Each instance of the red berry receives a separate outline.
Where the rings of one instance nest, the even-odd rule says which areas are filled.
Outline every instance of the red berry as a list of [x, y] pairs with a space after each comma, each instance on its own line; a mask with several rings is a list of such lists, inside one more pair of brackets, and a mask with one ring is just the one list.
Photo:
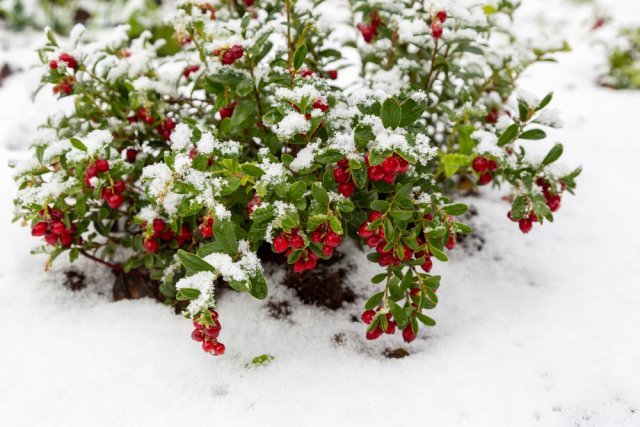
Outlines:
[[399, 166], [398, 173], [405, 173], [410, 167], [411, 166], [409, 162], [404, 159], [400, 157], [396, 157], [399, 163]]
[[441, 10], [436, 13], [436, 15], [437, 19], [442, 23], [444, 23], [446, 21], [447, 17], [447, 12], [443, 10]]
[[276, 253], [281, 253], [285, 251], [286, 251], [289, 246], [289, 243], [285, 237], [281, 234], [277, 236], [276, 237], [273, 242], [273, 246]]
[[50, 229], [54, 234], [59, 235], [65, 232], [66, 231], [66, 227], [62, 221], [56, 220], [51, 223]]
[[359, 228], [357, 232], [358, 236], [362, 237], [363, 238], [368, 238], [374, 235], [376, 233], [372, 230], [370, 230], [366, 227], [368, 227], [368, 223], [363, 223]]
[[305, 269], [310, 270], [315, 268], [316, 266], [316, 261], [317, 260], [309, 258], [305, 263]]
[[323, 254], [329, 257], [333, 256], [334, 248], [328, 245], [324, 245], [322, 248], [322, 250]]
[[47, 232], [45, 235], [45, 241], [50, 245], [54, 245], [57, 243], [59, 236], [51, 232]]
[[523, 219], [519, 220], [519, 227], [522, 233], [525, 234], [529, 233], [531, 230], [533, 225], [531, 220], [529, 219]]
[[406, 343], [409, 343], [415, 340], [416, 336], [416, 335], [413, 330], [411, 324], [409, 324], [403, 331], [402, 333], [403, 339]]
[[148, 239], [144, 241], [144, 246], [147, 251], [151, 253], [155, 253], [158, 249], [158, 244], [157, 240], [153, 239]]
[[71, 94], [73, 91], [73, 84], [68, 82], [69, 81], [65, 81], [60, 84], [59, 89], [62, 93], [67, 94]]
[[380, 239], [376, 236], [375, 235], [368, 238], [367, 239], [367, 245], [372, 248], [377, 246], [380, 241]]
[[364, 312], [363, 312], [361, 316], [361, 320], [368, 325], [371, 324], [372, 321], [376, 314], [376, 312], [372, 310], [368, 310]]
[[126, 157], [127, 161], [132, 163], [135, 162], [136, 158], [138, 154], [138, 150], [130, 148], [126, 150]]
[[73, 236], [71, 233], [67, 232], [64, 233], [60, 235], [60, 243], [65, 247], [70, 247], [73, 242]]
[[365, 42], [370, 43], [373, 39], [375, 35], [375, 30], [373, 27], [365, 25], [364, 23], [361, 23], [357, 25], [357, 27], [360, 31], [365, 41]]
[[205, 332], [208, 337], [211, 338], [217, 338], [219, 334], [221, 331], [221, 325], [218, 321], [216, 324], [205, 328]]
[[480, 175], [478, 179], [478, 183], [481, 185], [485, 185], [491, 182], [492, 180], [492, 176], [491, 174], [487, 172]]
[[54, 209], [50, 211], [50, 215], [53, 220], [60, 220], [64, 218], [64, 214], [61, 210], [55, 209]]
[[97, 159], [95, 163], [96, 170], [99, 172], [105, 172], [109, 170], [109, 163], [107, 160], [103, 159]]
[[202, 342], [204, 339], [204, 335], [201, 330], [195, 329], [194, 329], [191, 335], [192, 340], [196, 341], [197, 342]]
[[219, 342], [216, 342], [213, 347], [213, 352], [215, 356], [220, 356], [224, 354], [225, 352], [225, 345]]
[[51, 60], [49, 64], [50, 69], [56, 69], [58, 68], [58, 64], [56, 60]]
[[338, 186], [338, 190], [341, 195], [347, 198], [351, 196], [354, 193], [355, 189], [355, 184], [352, 182], [348, 182]]
[[386, 241], [382, 241], [377, 245], [376, 250], [377, 252], [382, 255], [387, 254], [391, 254], [391, 250], [385, 250], [387, 243]]
[[43, 236], [46, 234], [47, 230], [48, 227], [46, 222], [42, 221], [37, 223], [33, 226], [33, 227], [31, 231], [32, 236], [37, 237]]
[[442, 25], [440, 21], [434, 21], [431, 26], [432, 34], [433, 38], [437, 40], [441, 37], [443, 33], [443, 29]]
[[205, 326], [203, 323], [199, 323], [199, 321], [200, 317], [198, 315], [193, 321], [192, 323], [194, 327], [198, 330], [201, 330], [205, 328]]
[[386, 182], [390, 184], [394, 182], [396, 178], [396, 175], [394, 174], [386, 174], [383, 179]]
[[393, 256], [390, 254], [392, 253], [387, 253], [381, 255], [378, 262], [380, 266], [387, 267], [385, 266], [391, 265], [393, 261]]
[[205, 238], [211, 238], [213, 234], [213, 230], [211, 226], [209, 225], [203, 224], [199, 227], [202, 237]]
[[299, 273], [303, 272], [306, 268], [306, 264], [304, 260], [300, 259], [298, 259], [295, 263], [294, 261], [293, 268], [294, 272]]
[[329, 231], [325, 237], [325, 244], [334, 248], [339, 246], [341, 243], [341, 236], [332, 231]]
[[393, 157], [388, 157], [390, 158], [385, 159], [382, 164], [382, 167], [386, 175], [392, 174], [396, 174], [399, 171], [400, 167], [400, 163], [397, 158]]
[[529, 219], [533, 222], [538, 222], [538, 218], [536, 214], [534, 213], [536, 212], [530, 212], [529, 217]]
[[295, 249], [302, 249], [305, 245], [304, 240], [301, 236], [297, 235], [293, 236], [290, 241], [291, 246]]
[[328, 77], [333, 80], [336, 80], [338, 76], [338, 71], [336, 70], [328, 70], [327, 73]]
[[113, 209], [117, 209], [122, 205], [124, 201], [124, 197], [120, 194], [111, 194], [106, 200], [107, 204]]
[[489, 167], [489, 163], [487, 159], [482, 156], [478, 156], [473, 159], [472, 163], [472, 167], [476, 172], [483, 173], [487, 171]]
[[319, 230], [315, 230], [315, 231], [311, 233], [310, 238], [311, 241], [315, 243], [317, 243], [321, 242], [323, 237], [322, 233], [323, 232]]
[[373, 222], [378, 219], [382, 218], [382, 213], [377, 211], [373, 211], [369, 214], [368, 219], [369, 223]]
[[373, 181], [379, 181], [383, 179], [384, 179], [385, 175], [384, 168], [383, 170], [382, 166], [376, 165], [378, 166], [373, 166], [369, 167], [367, 173], [369, 178]]
[[154, 232], [159, 233], [163, 231], [166, 225], [165, 221], [163, 219], [157, 218], [153, 220], [152, 227]]
[[71, 55], [67, 53], [62, 53], [59, 57], [59, 61], [65, 62], [68, 67], [74, 69], [77, 67], [77, 60]]
[[421, 266], [422, 269], [427, 273], [429, 273], [431, 270], [433, 266], [433, 263], [431, 259], [430, 258], [426, 258], [424, 263]]
[[382, 333], [382, 331], [380, 327], [379, 326], [374, 329], [374, 330], [366, 332], [366, 338], [369, 340], [374, 340], [380, 337]]
[[346, 158], [344, 158], [337, 162], [337, 165], [339, 168], [346, 169], [349, 167], [349, 160]]
[[187, 240], [191, 238], [191, 233], [189, 229], [186, 225], [183, 225], [181, 229], [180, 236], [182, 239]]
[[215, 347], [215, 343], [211, 341], [207, 340], [204, 340], [202, 343], [202, 348], [205, 352], [209, 353], [213, 351]]
[[496, 161], [494, 160], [489, 160], [488, 163], [488, 169], [491, 171], [496, 171], [498, 167], [498, 165]]
[[395, 321], [388, 321], [387, 329], [385, 331], [386, 334], [394, 334], [396, 331], [396, 326], [397, 326]]
[[319, 109], [323, 112], [326, 112], [329, 107], [325, 102], [325, 101], [321, 99], [317, 99], [312, 106], [313, 109]]
[[560, 207], [561, 203], [561, 197], [558, 195], [555, 195], [547, 197], [547, 204], [549, 208], [552, 212], [556, 212]]
[[197, 65], [191, 65], [193, 66], [189, 66], [184, 70], [183, 74], [185, 78], [189, 78], [190, 74], [191, 74], [198, 71], [201, 68]]
[[113, 192], [117, 194], [120, 194], [124, 192], [126, 188], [126, 185], [124, 181], [120, 180], [113, 182]]
[[447, 242], [445, 246], [447, 249], [452, 250], [455, 246], [455, 239], [453, 234], [450, 234], [450, 235]]
[[349, 180], [350, 176], [349, 172], [345, 169], [341, 168], [335, 168], [333, 171], [334, 178], [337, 183], [341, 184], [346, 182]]

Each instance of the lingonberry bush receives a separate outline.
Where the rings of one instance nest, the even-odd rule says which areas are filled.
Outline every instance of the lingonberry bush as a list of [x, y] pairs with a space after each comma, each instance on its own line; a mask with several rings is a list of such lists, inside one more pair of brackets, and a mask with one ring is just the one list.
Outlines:
[[[284, 0], [256, 1], [203, 2], [182, 1], [174, 18], [174, 38], [183, 48], [169, 56], [157, 54], [163, 43], [146, 32], [130, 40], [126, 26], [114, 30], [108, 39], [84, 42], [78, 28], [69, 42], [59, 43], [50, 32], [40, 56], [46, 71], [42, 82], [61, 97], [74, 97], [75, 107], [69, 114], [50, 117], [34, 142], [35, 159], [15, 166], [20, 189], [16, 202], [17, 217], [31, 224], [33, 236], [45, 238], [39, 250], [50, 255], [49, 262], [66, 252], [72, 261], [82, 255], [115, 270], [157, 279], [169, 303], [186, 302], [185, 313], [194, 323], [193, 339], [212, 355], [225, 353], [213, 287], [218, 279], [257, 298], [267, 297], [267, 285], [257, 251], [265, 243], [298, 273], [329, 261], [346, 237], [373, 249], [367, 258], [384, 268], [371, 280], [379, 288], [366, 302], [362, 320], [368, 325], [366, 337], [372, 340], [400, 329], [405, 342], [414, 341], [421, 327], [436, 324], [425, 312], [436, 307], [440, 276], [430, 274], [436, 260], [445, 262], [459, 235], [473, 231], [457, 219], [468, 207], [455, 199], [483, 185], [508, 186], [512, 191], [510, 217], [527, 234], [535, 222], [552, 221], [564, 191], [573, 191], [578, 171], [557, 165], [562, 149], [558, 143], [545, 156], [528, 155], [520, 141], [545, 139], [544, 126], [558, 126], [558, 119], [545, 108], [552, 98], [513, 93], [519, 76], [531, 64], [548, 59], [566, 46], [542, 47], [516, 43], [509, 31], [509, 19], [516, 5], [506, 1], [493, 6], [439, 9], [430, 3], [353, 1], [354, 34], [340, 50], [326, 42], [330, 28], [320, 28], [313, 2]], [[356, 48], [363, 68], [348, 94], [335, 85], [342, 51]]]
[[620, 33], [615, 45], [610, 47], [608, 58], [608, 72], [598, 80], [601, 85], [617, 89], [640, 89], [640, 28], [624, 28]]

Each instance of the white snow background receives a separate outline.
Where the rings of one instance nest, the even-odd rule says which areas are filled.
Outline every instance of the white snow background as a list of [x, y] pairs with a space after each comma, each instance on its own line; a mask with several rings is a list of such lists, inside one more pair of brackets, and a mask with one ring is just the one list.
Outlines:
[[[51, 274], [41, 270], [45, 259], [28, 254], [34, 243], [27, 229], [11, 223], [14, 190], [8, 159], [32, 156], [27, 150], [29, 137], [45, 116], [61, 107], [45, 90], [33, 105], [28, 97], [38, 82], [34, 49], [42, 40], [42, 35], [0, 33], [0, 61], [22, 66], [23, 71], [6, 79], [0, 90], [0, 426], [167, 426], [171, 425], [270, 426], [379, 426], [383, 425], [484, 426], [640, 426], [640, 188], [636, 180], [640, 162], [640, 92], [614, 91], [597, 87], [593, 82], [604, 69], [605, 56], [597, 40], [612, 42], [616, 34], [611, 27], [592, 34], [593, 5], [563, 0], [527, 0], [518, 15], [520, 31], [534, 36], [541, 30], [567, 39], [575, 50], [559, 56], [559, 63], [536, 66], [522, 78], [521, 87], [540, 96], [555, 90], [552, 107], [562, 110], [565, 126], [540, 145], [542, 151], [558, 140], [565, 143], [564, 163], [584, 165], [576, 197], [566, 196], [554, 224], [537, 227], [526, 237], [505, 216], [508, 206], [500, 200], [501, 192], [484, 189], [482, 197], [466, 200], [480, 211], [471, 224], [485, 241], [482, 250], [455, 249], [449, 263], [437, 263], [433, 272], [443, 275], [439, 307], [432, 313], [439, 324], [405, 347], [398, 334], [367, 343], [363, 324], [350, 320], [361, 313], [362, 300], [335, 312], [297, 303], [294, 294], [272, 278], [268, 301], [293, 301], [293, 313], [287, 321], [270, 318], [264, 302], [228, 291], [218, 302], [227, 354], [214, 359], [190, 339], [191, 324], [164, 306], [149, 300], [111, 302], [110, 273], [84, 261], [77, 266], [89, 274], [89, 287], [73, 293], [62, 286], [66, 262], [58, 262]], [[368, 277], [376, 270], [359, 251], [345, 249], [356, 266], [349, 283], [363, 295], [374, 293]], [[605, 10], [615, 18], [611, 25], [640, 21], [640, 3], [636, 0], [606, 0]], [[407, 347], [410, 356], [396, 360], [380, 355], [385, 348]], [[270, 353], [275, 359], [264, 367], [247, 367], [253, 356]], [[343, 332], [347, 343], [336, 346], [333, 336]]]

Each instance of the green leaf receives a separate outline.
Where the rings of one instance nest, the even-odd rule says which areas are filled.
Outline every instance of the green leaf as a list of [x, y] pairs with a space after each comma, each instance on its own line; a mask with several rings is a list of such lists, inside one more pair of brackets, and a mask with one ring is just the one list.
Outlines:
[[519, 138], [521, 139], [530, 140], [538, 140], [543, 139], [546, 137], [546, 133], [541, 129], [530, 129], [521, 134]]
[[305, 44], [304, 44], [300, 46], [299, 46], [295, 52], [294, 57], [293, 65], [294, 65], [295, 70], [299, 70], [304, 63], [305, 60], [308, 52], [307, 48]]
[[523, 218], [526, 212], [526, 200], [523, 196], [517, 196], [512, 203], [511, 212], [512, 217], [515, 221]]
[[246, 175], [254, 177], [258, 177], [264, 175], [265, 172], [260, 168], [254, 165], [250, 164], [242, 164], [240, 167], [241, 169]]
[[403, 102], [401, 106], [402, 114], [401, 120], [399, 124], [400, 127], [405, 127], [413, 123], [421, 117], [424, 112], [426, 105], [422, 103], [418, 103], [410, 98]]
[[219, 220], [214, 222], [214, 234], [216, 238], [216, 242], [220, 245], [224, 252], [231, 256], [237, 255], [238, 251], [238, 245], [232, 222], [228, 221]]
[[448, 259], [447, 255], [442, 251], [436, 247], [430, 244], [429, 245], [429, 252], [437, 259], [441, 261], [446, 262]]
[[386, 128], [394, 129], [398, 127], [402, 119], [403, 112], [398, 102], [395, 98], [389, 98], [383, 103], [380, 116], [383, 124]]
[[544, 108], [549, 104], [552, 99], [553, 95], [553, 92], [550, 92], [549, 94], [545, 96], [541, 102], [539, 104], [537, 108], [538, 111]]
[[446, 177], [451, 177], [457, 173], [461, 168], [471, 165], [471, 156], [455, 153], [449, 153], [442, 156], [442, 160]]
[[416, 313], [416, 316], [418, 320], [427, 326], [435, 326], [436, 324], [435, 320], [421, 313]]
[[86, 152], [87, 150], [87, 148], [79, 139], [75, 138], [70, 138], [70, 143], [71, 141], [72, 146], [81, 151]]
[[556, 144], [549, 152], [544, 158], [542, 163], [545, 165], [551, 164], [552, 163], [559, 159], [563, 152], [563, 148], [562, 144]]
[[311, 191], [314, 198], [319, 204], [325, 206], [329, 204], [329, 198], [327, 193], [325, 189], [320, 186], [320, 185], [316, 183], [311, 187]]
[[[379, 292], [370, 297], [365, 304], [365, 308], [366, 310], [370, 310], [378, 306], [382, 300], [384, 295], [384, 292]], [[385, 277], [386, 279], [386, 275], [385, 273]]]
[[268, 289], [266, 281], [263, 274], [261, 272], [255, 276], [250, 278], [250, 294], [258, 299], [265, 299], [268, 293]]
[[457, 204], [452, 204], [446, 205], [442, 207], [443, 212], [449, 215], [457, 216], [462, 215], [466, 213], [468, 209], [467, 205], [463, 203], [455, 203]]
[[176, 299], [181, 301], [188, 300], [193, 300], [199, 297], [200, 293], [201, 293], [199, 290], [190, 288], [182, 288], [177, 291]]
[[298, 181], [293, 184], [292, 185], [287, 193], [287, 197], [290, 201], [294, 201], [301, 198], [304, 194], [306, 190], [306, 184], [302, 181]]
[[515, 140], [520, 129], [519, 125], [516, 123], [514, 123], [506, 129], [504, 133], [499, 137], [498, 142], [498, 146], [503, 146]]
[[404, 329], [407, 325], [409, 320], [405, 310], [400, 306], [393, 301], [389, 301], [389, 308], [392, 315], [397, 324], [400, 329]]
[[204, 271], [215, 272], [215, 268], [201, 258], [196, 255], [183, 250], [179, 249], [177, 253], [178, 258], [181, 264], [188, 270], [194, 272], [200, 272]]

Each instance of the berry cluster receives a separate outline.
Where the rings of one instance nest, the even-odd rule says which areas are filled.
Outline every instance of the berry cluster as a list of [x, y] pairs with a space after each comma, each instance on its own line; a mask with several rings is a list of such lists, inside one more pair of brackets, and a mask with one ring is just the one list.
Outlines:
[[44, 236], [46, 242], [50, 245], [56, 245], [59, 241], [62, 246], [67, 247], [71, 246], [76, 228], [73, 223], [67, 228], [63, 221], [64, 215], [61, 210], [47, 208], [46, 215], [44, 210], [40, 210], [39, 216], [45, 220], [36, 223], [32, 228], [31, 232], [32, 236], [37, 237]]
[[90, 163], [85, 172], [84, 181], [89, 188], [93, 188], [92, 179], [97, 177], [99, 173], [104, 173], [108, 171], [110, 167], [108, 160], [102, 159], [97, 159], [94, 163]]
[[226, 49], [217, 49], [213, 51], [214, 55], [219, 57], [220, 61], [225, 65], [231, 65], [237, 60], [243, 57], [244, 53], [244, 47], [236, 44]]
[[380, 165], [370, 165], [368, 156], [364, 157], [368, 167], [367, 174], [370, 180], [375, 181], [384, 181], [388, 183], [392, 183], [395, 181], [397, 174], [405, 173], [410, 167], [410, 163], [396, 154], [395, 154], [385, 159]]
[[163, 122], [156, 128], [157, 132], [166, 140], [169, 141], [170, 139], [171, 132], [175, 129], [176, 125], [175, 121], [170, 118], [165, 118]]
[[498, 169], [498, 165], [496, 161], [492, 159], [488, 159], [483, 156], [478, 156], [473, 159], [472, 164], [473, 170], [480, 174], [478, 178], [478, 183], [481, 185], [485, 185], [491, 182], [493, 178], [493, 173]]
[[333, 175], [335, 180], [338, 185], [338, 190], [340, 194], [347, 198], [351, 196], [354, 192], [356, 187], [349, 170], [349, 162], [346, 157], [338, 162], [333, 170]]
[[201, 317], [196, 317], [193, 321], [194, 330], [191, 335], [192, 339], [197, 342], [201, 342], [203, 351], [218, 356], [223, 355], [225, 351], [225, 345], [218, 341], [218, 337], [221, 331], [221, 325], [218, 314], [215, 310], [211, 310], [213, 324], [209, 325], [201, 321]]
[[378, 27], [385, 24], [384, 23], [381, 18], [376, 11], [371, 11], [370, 16], [371, 20], [369, 25], [362, 23], [357, 24], [357, 28], [361, 33], [366, 43], [370, 43], [378, 34]]
[[[387, 312], [383, 315], [381, 312], [381, 306], [376, 311], [372, 310], [368, 310], [362, 313], [361, 320], [368, 325], [370, 325], [375, 321], [374, 327], [367, 330], [366, 337], [369, 340], [377, 340], [383, 333], [391, 335], [396, 333], [397, 325], [392, 319], [391, 313]], [[412, 322], [409, 322], [406, 327], [402, 331], [403, 340], [407, 343], [414, 341], [417, 335], [412, 326]], [[411, 297], [419, 296], [420, 289], [416, 288], [411, 290]], [[413, 305], [416, 306], [415, 302]]]
[[446, 11], [440, 10], [434, 15], [431, 26], [432, 35], [435, 40], [440, 39], [443, 33], [443, 29], [442, 25], [446, 20], [448, 15]]
[[342, 237], [336, 233], [330, 228], [329, 224], [325, 223], [316, 228], [310, 235], [310, 239], [312, 242], [322, 244], [322, 251], [325, 256], [330, 257], [333, 255], [334, 249], [338, 247], [342, 242]]
[[101, 200], [105, 200], [109, 207], [113, 209], [117, 209], [124, 203], [124, 198], [122, 194], [126, 188], [125, 182], [121, 180], [117, 180], [119, 181], [114, 181], [112, 186], [103, 188], [101, 195]]
[[[547, 202], [547, 205], [552, 212], [556, 212], [560, 208], [561, 204], [561, 195], [553, 191], [551, 185], [542, 178], [537, 178], [536, 183], [542, 190], [544, 196]], [[566, 189], [566, 185], [561, 182], [561, 193]]]
[[[185, 225], [182, 226], [180, 234], [175, 234], [162, 218], [155, 218], [151, 226], [152, 232], [151, 236], [145, 239], [144, 246], [147, 251], [154, 254], [159, 248], [159, 240], [167, 242], [175, 241], [178, 247], [182, 247], [186, 241], [190, 240], [192, 236], [189, 228]], [[145, 223], [142, 227], [146, 227]]]

